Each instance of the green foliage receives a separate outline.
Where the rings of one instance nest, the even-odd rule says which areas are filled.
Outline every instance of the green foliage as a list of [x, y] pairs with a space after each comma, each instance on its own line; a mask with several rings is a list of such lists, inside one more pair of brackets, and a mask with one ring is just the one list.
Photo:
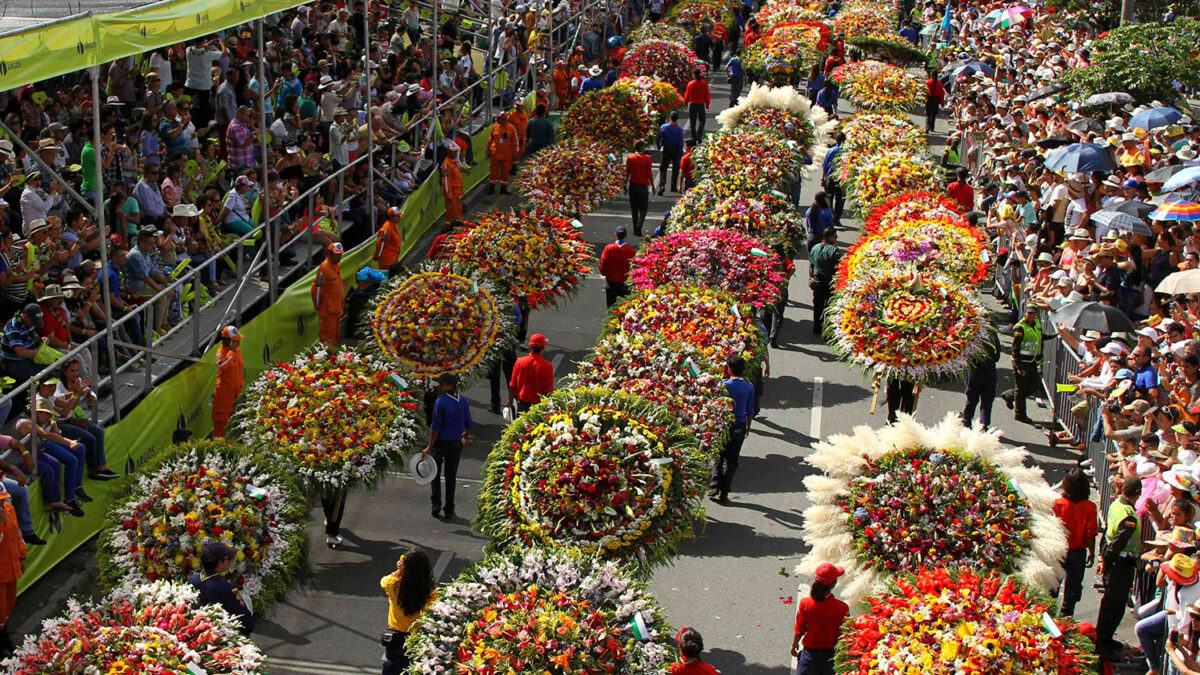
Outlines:
[[1200, 87], [1200, 56], [1194, 50], [1200, 35], [1200, 23], [1191, 19], [1180, 19], [1169, 25], [1150, 23], [1134, 24], [1111, 31], [1093, 44], [1091, 67], [1067, 70], [1062, 79], [1071, 86], [1071, 95], [1080, 101], [1094, 94], [1115, 91], [1127, 92], [1141, 104], [1157, 100], [1172, 103], [1177, 97], [1175, 80], [1191, 88]]

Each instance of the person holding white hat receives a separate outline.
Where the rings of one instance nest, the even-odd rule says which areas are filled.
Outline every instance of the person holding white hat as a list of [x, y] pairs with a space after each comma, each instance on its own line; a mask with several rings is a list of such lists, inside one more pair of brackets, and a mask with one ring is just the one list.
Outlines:
[[[455, 491], [458, 467], [464, 445], [470, 442], [472, 422], [469, 401], [458, 393], [458, 376], [452, 373], [444, 373], [438, 379], [440, 394], [434, 403], [430, 423], [429, 442], [422, 452], [422, 456], [433, 456], [438, 468], [438, 473], [431, 484], [432, 515], [436, 518], [441, 514], [447, 520], [455, 519]], [[441, 482], [445, 478], [445, 500], [443, 509]]]

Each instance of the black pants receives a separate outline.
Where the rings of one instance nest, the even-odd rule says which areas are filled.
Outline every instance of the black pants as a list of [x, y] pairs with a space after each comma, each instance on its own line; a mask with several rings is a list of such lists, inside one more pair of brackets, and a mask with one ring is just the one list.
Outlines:
[[925, 109], [926, 124], [928, 132], [933, 132], [940, 107], [940, 100], [930, 98], [926, 100]]
[[1082, 596], [1083, 580], [1086, 568], [1087, 549], [1069, 549], [1063, 565], [1066, 574], [1063, 586], [1063, 592], [1060, 613], [1065, 616], [1072, 617], [1075, 606]]
[[825, 181], [824, 188], [830, 204], [834, 219], [835, 225], [840, 225], [840, 220], [844, 211], [845, 199], [844, 191], [838, 182], [830, 178]]
[[716, 486], [721, 496], [727, 496], [731, 489], [732, 481], [738, 467], [741, 451], [747, 432], [745, 424], [734, 423], [730, 426], [729, 437], [718, 458], [716, 474]]
[[648, 210], [648, 205], [650, 185], [630, 184], [628, 188], [630, 205], [631, 209], [632, 223], [635, 235], [641, 236], [643, 227]]
[[406, 651], [406, 642], [409, 635], [408, 633], [393, 630], [391, 642], [385, 648], [385, 658], [382, 668], [382, 675], [399, 675], [409, 668], [411, 662]]
[[605, 291], [606, 293], [606, 307], [610, 307], [623, 297], [629, 294], [630, 291], [627, 283], [623, 282], [612, 282], [610, 281], [606, 283]]
[[743, 77], [729, 77], [728, 79], [730, 90], [730, 108], [736, 105], [738, 99], [740, 98], [743, 86]]
[[813, 327], [812, 332], [819, 335], [822, 331], [823, 321], [823, 316], [825, 312], [829, 301], [833, 294], [833, 286], [831, 281], [829, 282], [819, 282], [813, 290]]
[[693, 139], [698, 140], [703, 137], [706, 123], [707, 109], [705, 105], [701, 103], [691, 103], [688, 108], [689, 112], [689, 126], [690, 134]]
[[445, 512], [451, 512], [455, 510], [454, 498], [458, 468], [463, 448], [462, 440], [444, 440], [440, 439], [435, 443], [431, 454], [435, 461], [438, 468], [438, 473], [431, 485], [431, 502], [434, 508], [442, 508], [442, 494], [441, 483], [443, 476], [446, 484], [445, 491]]
[[347, 495], [347, 490], [326, 491], [322, 496], [322, 505], [326, 522], [325, 532], [329, 536], [338, 536], [340, 532], [340, 524], [344, 514]]
[[1103, 580], [1105, 588], [1101, 601], [1096, 624], [1097, 638], [1097, 650], [1102, 655], [1113, 650], [1115, 646], [1113, 637], [1122, 620], [1134, 581], [1136, 560], [1132, 558], [1123, 558], [1115, 556], [1105, 556]]
[[720, 68], [720, 64], [725, 46], [723, 42], [714, 42], [710, 51], [709, 71], [710, 73], [718, 71]]
[[515, 363], [516, 357], [515, 351], [510, 347], [504, 351], [500, 363], [494, 365], [488, 375], [491, 388], [491, 408], [498, 409], [502, 406], [501, 393], [501, 377], [503, 374], [503, 383], [505, 387], [510, 380]]
[[518, 326], [518, 330], [517, 337], [520, 344], [526, 343], [530, 318], [531, 308], [527, 298], [521, 296], [517, 301], [521, 314], [521, 320]]
[[1013, 400], [1016, 416], [1021, 417], [1027, 416], [1027, 399], [1036, 393], [1040, 384], [1040, 363], [1026, 363], [1021, 366], [1021, 372], [1014, 371], [1014, 388], [1004, 394]]
[[529, 410], [535, 404], [517, 400], [516, 403], [518, 413], [522, 413]]
[[971, 424], [977, 407], [979, 408], [979, 421], [985, 427], [990, 427], [992, 407], [996, 393], [997, 378], [994, 369], [989, 373], [972, 374], [968, 379], [966, 391], [966, 403], [962, 416], [964, 424]]
[[207, 126], [213, 115], [212, 96], [211, 89], [200, 90], [188, 88], [185, 88], [184, 93], [191, 97], [192, 101], [191, 112], [191, 117], [197, 129]]
[[905, 380], [889, 379], [886, 390], [888, 413], [888, 423], [894, 423], [897, 419], [897, 412], [912, 414], [915, 408], [915, 386], [913, 382]]
[[678, 176], [682, 154], [682, 150], [678, 148], [668, 148], [664, 147], [662, 151], [662, 156], [659, 167], [659, 181], [658, 190], [662, 193], [665, 189], [667, 171], [670, 170], [670, 188], [672, 192], [677, 191], [678, 181]]

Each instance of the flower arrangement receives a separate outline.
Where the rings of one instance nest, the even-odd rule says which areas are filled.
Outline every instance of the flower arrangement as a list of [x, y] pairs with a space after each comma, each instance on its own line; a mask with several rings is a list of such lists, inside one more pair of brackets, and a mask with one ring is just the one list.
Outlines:
[[788, 257], [792, 253], [804, 227], [803, 218], [783, 193], [764, 191], [745, 176], [734, 176], [703, 182], [689, 190], [677, 201], [670, 213], [670, 228], [674, 231], [706, 230], [713, 228], [738, 231], [760, 240], [769, 245], [782, 244]]
[[686, 88], [688, 82], [693, 79], [693, 71], [699, 69], [703, 75], [707, 75], [708, 67], [706, 63], [700, 60], [691, 49], [682, 43], [658, 40], [647, 40], [630, 49], [621, 62], [619, 70], [619, 77], [648, 77], [669, 83], [682, 94]]
[[[1001, 663], [1005, 672], [1056, 675], [1079, 675], [1096, 672], [1095, 646], [1081, 634], [1072, 619], [1051, 617], [1053, 601], [1018, 577], [986, 572], [938, 568], [901, 578], [868, 599], [870, 610], [852, 619], [838, 645], [836, 672], [851, 675], [918, 672], [931, 675], [980, 675], [994, 672]], [[1051, 621], [1062, 633], [1058, 638], [1047, 629]]]
[[320, 345], [288, 363], [280, 363], [265, 371], [246, 391], [246, 404], [235, 414], [235, 426], [245, 444], [257, 452], [283, 463], [309, 492], [344, 489], [356, 484], [373, 484], [389, 461], [396, 460], [417, 443], [422, 424], [419, 409], [420, 399], [401, 375], [379, 358], [345, 349], [330, 350]]
[[702, 511], [709, 463], [697, 450], [695, 438], [661, 407], [632, 395], [605, 389], [574, 389], [555, 391], [508, 426], [487, 459], [484, 484], [478, 499], [479, 514], [473, 526], [492, 539], [494, 548], [538, 546], [579, 549], [586, 555], [624, 561], [640, 574], [648, 574], [653, 566], [665, 564], [674, 556], [679, 541], [691, 535], [691, 521]]
[[923, 190], [912, 190], [903, 192], [888, 200], [871, 211], [862, 229], [862, 236], [866, 237], [885, 232], [900, 223], [914, 219], [943, 220], [964, 224], [958, 203], [940, 194]]
[[849, 435], [835, 435], [817, 443], [807, 461], [825, 474], [804, 479], [812, 503], [805, 511], [804, 535], [813, 548], [796, 569], [797, 573], [810, 574], [824, 560], [846, 567], [845, 583], [839, 584], [840, 594], [851, 604], [880, 590], [889, 578], [901, 573], [942, 566], [982, 567], [1021, 574], [1032, 583], [1051, 589], [1058, 581], [1059, 562], [1068, 547], [1065, 528], [1052, 511], [1057, 494], [1045, 481], [1041, 469], [1025, 465], [1025, 449], [1002, 446], [999, 435], [979, 427], [964, 427], [958, 414], [950, 413], [936, 426], [924, 426], [905, 415], [895, 424], [877, 429], [859, 426]]
[[891, 151], [887, 151], [875, 155], [858, 167], [853, 180], [847, 187], [848, 197], [852, 195], [860, 214], [868, 213], [895, 195], [908, 190], [937, 188], [941, 180], [939, 169], [930, 158], [922, 154]]
[[[569, 220], [536, 211], [491, 211], [483, 214], [475, 221], [467, 223], [444, 241], [443, 256], [459, 264], [478, 268], [483, 275], [506, 288], [514, 299], [525, 298], [534, 308], [555, 302], [557, 298], [574, 295], [597, 262], [592, 244], [585, 241]], [[581, 177], [576, 175], [566, 177], [577, 181]]]
[[853, 278], [835, 296], [826, 316], [826, 334], [836, 351], [844, 360], [889, 379], [906, 379], [919, 382], [926, 380], [960, 375], [976, 359], [982, 357], [988, 338], [989, 322], [985, 308], [973, 294], [942, 278], [924, 275], [918, 272], [889, 268], [875, 274]]
[[631, 150], [638, 140], [648, 139], [653, 129], [651, 113], [652, 107], [627, 89], [608, 87], [601, 89], [589, 91], [574, 102], [564, 115], [562, 121], [562, 130], [564, 139], [575, 139], [607, 145], [617, 151]]
[[644, 76], [636, 77], [621, 77], [614, 83], [614, 87], [627, 90], [648, 105], [654, 110], [661, 113], [675, 110], [682, 106], [683, 100], [680, 91], [667, 82]]
[[439, 376], [446, 372], [458, 375], [462, 386], [467, 386], [497, 362], [504, 350], [515, 342], [515, 312], [509, 299], [478, 271], [443, 261], [429, 261], [410, 276], [389, 281], [375, 297], [375, 305], [368, 314], [369, 348], [413, 377], [426, 389], [433, 389]]
[[784, 3], [769, 3], [757, 11], [755, 16], [759, 25], [763, 31], [768, 31], [775, 26], [780, 24], [801, 21], [819, 22], [825, 20], [825, 15], [817, 5], [811, 5]]
[[822, 108], [811, 105], [807, 97], [792, 87], [770, 87], [753, 84], [747, 94], [743, 95], [735, 106], [725, 109], [716, 118], [725, 130], [760, 127], [783, 134], [784, 138], [798, 144], [810, 159], [823, 158], [837, 127], [837, 121], [831, 119]]
[[98, 563], [100, 582], [109, 588], [124, 582], [182, 581], [201, 568], [200, 555], [206, 542], [217, 541], [235, 550], [235, 561], [226, 575], [231, 583], [252, 598], [255, 609], [261, 612], [284, 592], [298, 568], [305, 542], [306, 504], [291, 474], [267, 458], [250, 454], [245, 448], [220, 441], [202, 441], [167, 449], [145, 464], [110, 509], [100, 536]]
[[790, 143], [779, 133], [762, 128], [740, 128], [730, 131], [721, 131], [708, 135], [704, 143], [694, 148], [695, 174], [698, 179], [716, 180], [732, 177], [744, 177], [761, 191], [788, 186], [801, 175], [801, 159], [803, 154], [795, 142]]
[[595, 675], [602, 673], [640, 673], [664, 675], [675, 656], [672, 634], [662, 611], [644, 584], [627, 579], [616, 564], [582, 556], [533, 548], [523, 552], [489, 556], [440, 590], [438, 598], [423, 614], [407, 643], [414, 673], [530, 673]]
[[669, 23], [644, 21], [640, 25], [629, 32], [625, 40], [626, 47], [631, 48], [643, 42], [654, 40], [660, 40], [674, 42], [682, 44], [689, 44], [692, 35], [685, 29]]
[[829, 30], [825, 24], [814, 21], [794, 21], [775, 25], [745, 51], [744, 62], [747, 69], [773, 85], [786, 85], [803, 75], [803, 71], [819, 60], [830, 45]]
[[573, 217], [591, 212], [621, 191], [624, 184], [624, 167], [620, 159], [605, 146], [591, 142], [570, 140], [543, 149], [523, 163], [515, 180], [515, 188], [533, 208], [547, 213]]
[[986, 277], [988, 269], [985, 253], [986, 242], [981, 232], [959, 220], [937, 219], [913, 219], [900, 222], [885, 232], [860, 239], [846, 254], [839, 265], [838, 286], [844, 286], [847, 280], [894, 264], [913, 264], [926, 273], [940, 274], [950, 281], [965, 286], [976, 286]]
[[894, 30], [893, 21], [878, 9], [865, 7], [844, 9], [837, 14], [833, 22], [833, 32], [849, 40], [861, 37], [890, 38]]
[[868, 111], [902, 111], [910, 109], [922, 102], [924, 97], [923, 83], [911, 76], [903, 69], [891, 64], [878, 61], [870, 60], [842, 65], [830, 75], [842, 83], [841, 91], [858, 109]]
[[917, 153], [925, 151], [927, 144], [923, 131], [900, 115], [887, 112], [861, 112], [852, 116], [841, 125], [840, 131], [845, 134], [845, 139], [837, 156], [835, 170], [840, 183], [850, 184], [858, 167], [871, 161], [875, 155], [890, 151], [896, 152]]
[[925, 63], [929, 57], [929, 53], [903, 39], [896, 36], [885, 37], [864, 35], [848, 39], [846, 44], [857, 47], [865, 52], [898, 64], [915, 63]]
[[710, 362], [692, 345], [667, 340], [658, 335], [616, 333], [601, 339], [593, 348], [588, 360], [581, 362], [579, 370], [570, 378], [565, 388], [592, 388], [601, 387], [630, 393], [662, 406], [696, 436], [700, 454], [713, 458], [724, 444], [732, 414], [732, 403], [723, 384], [723, 365]]
[[649, 334], [673, 336], [700, 349], [705, 361], [722, 364], [731, 356], [740, 355], [747, 360], [747, 372], [754, 372], [765, 352], [764, 336], [752, 306], [738, 303], [729, 293], [718, 289], [703, 287], [670, 285], [636, 293], [612, 307], [602, 330], [602, 337], [612, 333], [620, 332], [632, 335]]
[[127, 584], [96, 603], [70, 598], [64, 618], [45, 619], [40, 635], [29, 635], [13, 656], [0, 664], [11, 675], [45, 675], [49, 673], [175, 675], [188, 672], [188, 665], [202, 666], [209, 675], [267, 675], [266, 658], [252, 641], [241, 635], [239, 622], [218, 605], [199, 603], [197, 591], [190, 585], [160, 581], [146, 584]]
[[680, 0], [668, 9], [666, 16], [667, 21], [687, 31], [689, 37], [698, 34], [702, 28], [721, 23], [728, 28], [733, 26], [733, 10], [737, 5], [731, 0]]
[[676, 232], [646, 242], [633, 260], [629, 273], [630, 286], [641, 291], [671, 284], [683, 284], [716, 288], [729, 292], [739, 302], [752, 305], [757, 309], [773, 304], [783, 295], [794, 268], [791, 261], [761, 241], [735, 231], [719, 229]]

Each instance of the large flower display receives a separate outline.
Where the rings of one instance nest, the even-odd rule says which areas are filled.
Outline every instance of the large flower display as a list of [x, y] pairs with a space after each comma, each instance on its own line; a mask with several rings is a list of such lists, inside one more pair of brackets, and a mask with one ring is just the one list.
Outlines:
[[861, 37], [890, 38], [893, 32], [893, 22], [887, 15], [875, 8], [858, 7], [849, 9], [844, 9], [837, 14], [833, 22], [833, 32], [849, 40]]
[[652, 107], [643, 101], [642, 97], [622, 88], [609, 87], [588, 92], [574, 102], [562, 118], [563, 137], [605, 144], [617, 151], [631, 150], [637, 141], [648, 139], [653, 129]]
[[594, 143], [571, 140], [545, 148], [532, 157], [523, 162], [515, 181], [516, 190], [534, 208], [548, 213], [574, 217], [588, 213], [599, 207], [602, 202], [615, 196], [624, 186], [625, 179], [623, 161], [606, 146]]
[[822, 108], [810, 104], [808, 98], [799, 91], [791, 87], [770, 87], [753, 84], [747, 94], [743, 95], [735, 106], [725, 109], [716, 118], [725, 130], [760, 127], [783, 134], [784, 138], [795, 142], [803, 149], [809, 158], [823, 158], [837, 127], [837, 121], [831, 119]]
[[644, 584], [626, 578], [616, 564], [587, 557], [534, 548], [520, 553], [490, 556], [460, 575], [455, 581], [439, 590], [439, 598], [425, 611], [407, 643], [414, 673], [475, 673], [479, 674], [526, 673], [597, 675], [605, 673], [631, 673], [665, 675], [676, 656], [670, 629], [659, 606]]
[[742, 177], [761, 190], [788, 186], [801, 175], [801, 160], [803, 153], [797, 144], [788, 142], [781, 134], [767, 129], [747, 127], [709, 134], [704, 143], [694, 148], [695, 176], [699, 179], [719, 180], [723, 178]]
[[846, 254], [839, 265], [838, 284], [842, 287], [849, 279], [884, 268], [891, 264], [913, 264], [926, 273], [940, 274], [951, 281], [964, 286], [976, 286], [987, 276], [988, 268], [985, 252], [986, 242], [981, 232], [959, 220], [939, 219], [912, 219], [899, 222], [885, 232], [860, 239]]
[[695, 438], [666, 410], [639, 397], [605, 389], [574, 389], [555, 391], [508, 426], [488, 457], [475, 527], [492, 540], [493, 547], [541, 545], [550, 548], [581, 549], [586, 555], [624, 561], [642, 574], [674, 557], [679, 541], [691, 535], [693, 517], [702, 512], [709, 463], [697, 450]]
[[814, 63], [819, 62], [830, 43], [829, 29], [825, 24], [815, 21], [794, 21], [775, 25], [757, 41], [745, 50], [744, 59], [745, 67], [762, 79], [774, 85], [786, 85], [795, 81]]
[[962, 217], [958, 203], [938, 193], [922, 190], [909, 190], [896, 195], [871, 211], [862, 229], [862, 236], [870, 236], [884, 232], [903, 222], [915, 219], [944, 220], [966, 224]]
[[729, 0], [680, 0], [669, 8], [666, 15], [666, 20], [686, 30], [689, 36], [698, 34], [702, 28], [720, 23], [731, 28], [734, 20], [733, 13], [736, 3]]
[[820, 8], [819, 4], [809, 5], [778, 2], [773, 2], [765, 5], [754, 14], [762, 31], [767, 31], [780, 24], [803, 21], [819, 22], [825, 20], [825, 14]]
[[792, 252], [804, 229], [803, 218], [783, 193], [764, 191], [744, 175], [728, 178], [705, 181], [686, 192], [676, 203], [670, 213], [670, 228], [675, 231], [702, 230], [717, 228], [737, 231], [761, 240], [769, 245], [783, 244], [788, 254]]
[[284, 592], [298, 568], [305, 539], [305, 501], [291, 475], [275, 462], [223, 441], [205, 441], [170, 448], [141, 467], [122, 497], [110, 508], [99, 541], [98, 566], [101, 583], [111, 587], [126, 581], [138, 583], [162, 580], [181, 582], [201, 568], [200, 555], [207, 541], [219, 542], [233, 549], [236, 557], [226, 577], [237, 588], [250, 596], [257, 611], [262, 611]]
[[280, 363], [267, 370], [247, 388], [246, 401], [235, 416], [235, 427], [246, 445], [287, 467], [308, 491], [337, 490], [361, 483], [373, 484], [389, 461], [396, 460], [417, 443], [421, 425], [420, 399], [399, 372], [377, 357], [360, 354], [345, 348], [331, 350], [320, 345], [287, 363]]
[[697, 58], [696, 54], [684, 44], [660, 40], [649, 40], [640, 43], [627, 52], [620, 64], [619, 73], [620, 77], [648, 77], [669, 83], [682, 94], [687, 84], [693, 77], [693, 71], [699, 69], [703, 75], [707, 75], [708, 65]]
[[902, 111], [910, 109], [922, 101], [924, 93], [923, 83], [908, 74], [905, 70], [894, 65], [877, 61], [868, 60], [844, 65], [835, 70], [831, 76], [842, 83], [841, 94], [854, 103], [857, 109], [868, 111]]
[[683, 100], [680, 91], [667, 82], [643, 76], [635, 77], [621, 77], [614, 83], [613, 88], [626, 90], [637, 97], [656, 111], [663, 113], [674, 110], [682, 106]]
[[535, 211], [493, 211], [482, 214], [446, 239], [442, 249], [443, 256], [459, 264], [479, 269], [483, 275], [507, 289], [512, 297], [526, 299], [532, 308], [554, 303], [558, 298], [571, 296], [578, 290], [596, 262], [594, 250], [591, 244], [585, 241], [569, 220]]
[[389, 281], [375, 297], [375, 303], [368, 316], [369, 346], [390, 362], [400, 366], [427, 388], [433, 388], [438, 377], [446, 372], [458, 375], [464, 386], [485, 373], [515, 339], [515, 313], [511, 301], [477, 270], [464, 268], [445, 261], [429, 261], [412, 275]]
[[927, 149], [927, 141], [922, 130], [904, 118], [892, 113], [858, 112], [842, 123], [839, 129], [846, 137], [835, 160], [838, 180], [844, 184], [851, 182], [859, 166], [870, 162], [874, 155], [884, 152], [919, 153]]
[[987, 311], [972, 292], [944, 279], [901, 268], [889, 268], [869, 275], [852, 278], [835, 296], [826, 315], [826, 334], [838, 354], [847, 361], [885, 378], [918, 381], [951, 377], [960, 374], [982, 355], [988, 341], [989, 322]]
[[859, 212], [864, 215], [896, 195], [907, 190], [935, 188], [940, 182], [939, 168], [924, 154], [888, 151], [873, 156], [858, 167], [852, 183], [848, 187], [848, 196], [852, 196]]
[[629, 32], [625, 40], [626, 46], [631, 48], [639, 43], [655, 40], [662, 40], [686, 44], [690, 42], [691, 34], [684, 28], [664, 22], [655, 22], [645, 21]]
[[616, 333], [601, 339], [593, 348], [588, 358], [571, 378], [568, 387], [602, 387], [630, 393], [662, 406], [695, 434], [700, 452], [706, 456], [713, 456], [723, 447], [732, 415], [732, 403], [723, 384], [723, 365], [707, 361], [696, 347], [655, 335]]
[[761, 241], [735, 231], [712, 229], [708, 230], [678, 232], [647, 241], [632, 262], [628, 279], [632, 287], [638, 289], [652, 289], [662, 285], [679, 284], [713, 287], [727, 291], [739, 301], [758, 308], [775, 303], [783, 294], [795, 266], [790, 261]]
[[942, 566], [982, 567], [1017, 573], [1046, 588], [1055, 586], [1067, 543], [1065, 528], [1052, 511], [1057, 494], [1046, 482], [1040, 469], [1024, 465], [1026, 450], [1002, 445], [998, 434], [963, 426], [958, 415], [950, 412], [937, 426], [924, 426], [905, 415], [895, 424], [878, 429], [860, 425], [849, 435], [835, 435], [817, 443], [807, 461], [825, 474], [804, 479], [812, 503], [805, 511], [804, 537], [813, 546], [796, 571], [808, 575], [823, 561], [846, 567], [845, 583], [839, 584], [840, 595], [851, 603], [880, 590], [887, 579], [901, 573]]
[[985, 675], [998, 672], [1049, 675], [1080, 675], [1096, 672], [1095, 647], [1070, 618], [1051, 618], [1062, 636], [1051, 635], [1046, 618], [1053, 616], [1053, 603], [1044, 593], [1028, 585], [1018, 577], [989, 572], [937, 568], [895, 580], [889, 587], [868, 598], [869, 610], [851, 620], [838, 644], [837, 672], [846, 675], [874, 675], [882, 673], [919, 673], [923, 675]]
[[[68, 601], [65, 617], [44, 620], [41, 633], [28, 636], [14, 655], [1, 664], [8, 675], [99, 674], [178, 675], [191, 672], [205, 672], [211, 675], [264, 675], [268, 673], [265, 657], [253, 642], [239, 633], [240, 623], [217, 604], [200, 604], [196, 589], [183, 583], [155, 582], [147, 584], [129, 584], [114, 591], [100, 602], [86, 602], [73, 598]], [[190, 664], [201, 667], [203, 671], [189, 671]]]
[[670, 285], [636, 293], [613, 306], [603, 328], [603, 335], [617, 332], [672, 336], [697, 347], [708, 361], [723, 364], [730, 356], [741, 355], [748, 362], [748, 372], [753, 372], [765, 353], [764, 337], [751, 305], [739, 304], [729, 293], [714, 288]]
[[925, 64], [930, 54], [897, 35], [885, 37], [865, 35], [847, 39], [847, 44], [858, 48], [867, 54], [894, 63], [902, 65], [912, 63]]

